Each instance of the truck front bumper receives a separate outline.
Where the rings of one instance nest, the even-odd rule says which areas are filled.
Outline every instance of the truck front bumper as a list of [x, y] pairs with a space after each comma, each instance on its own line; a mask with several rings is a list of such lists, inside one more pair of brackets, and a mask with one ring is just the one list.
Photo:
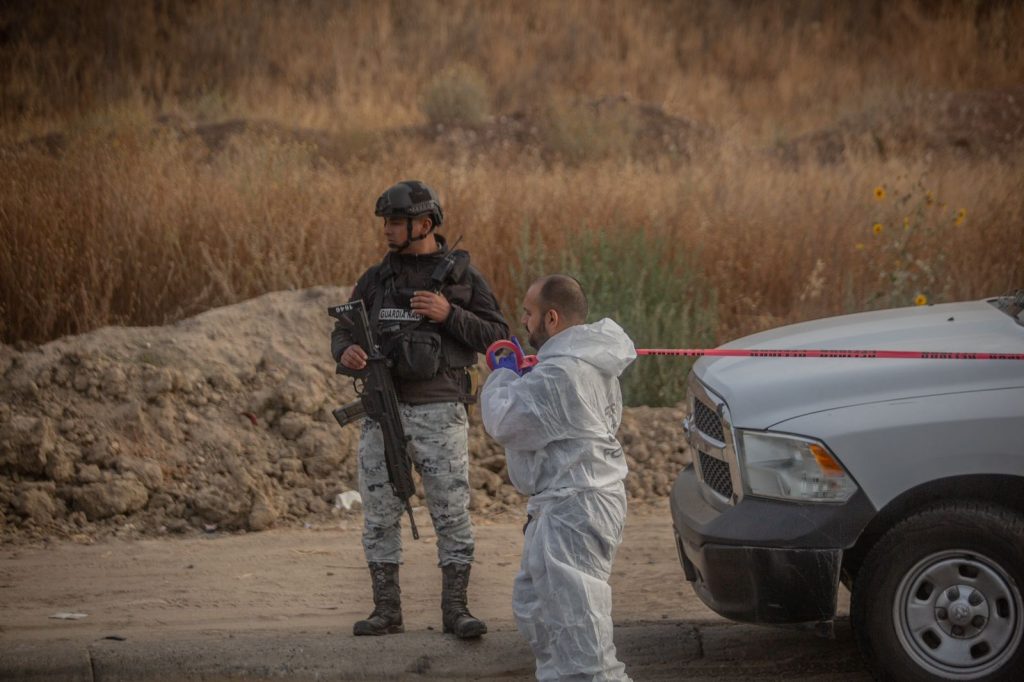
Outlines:
[[852, 545], [874, 511], [860, 491], [844, 505], [802, 504], [747, 497], [734, 506], [709, 502], [692, 466], [688, 466], [678, 477], [671, 495], [671, 505], [677, 550], [687, 580], [691, 581], [698, 596], [712, 610], [732, 620], [771, 624], [829, 623], [835, 615], [843, 550]]

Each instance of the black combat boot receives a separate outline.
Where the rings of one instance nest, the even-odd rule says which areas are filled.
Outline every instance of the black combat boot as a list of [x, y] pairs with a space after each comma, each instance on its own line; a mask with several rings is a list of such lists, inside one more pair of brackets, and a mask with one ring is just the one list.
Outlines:
[[399, 564], [369, 562], [369, 569], [371, 576], [375, 608], [368, 618], [354, 623], [353, 635], [381, 635], [404, 632], [404, 628], [402, 619], [399, 580]]
[[453, 563], [442, 566], [443, 579], [442, 584], [442, 607], [444, 632], [453, 634], [462, 639], [477, 638], [487, 632], [487, 627], [485, 623], [471, 615], [467, 607], [467, 591], [471, 566], [467, 564]]

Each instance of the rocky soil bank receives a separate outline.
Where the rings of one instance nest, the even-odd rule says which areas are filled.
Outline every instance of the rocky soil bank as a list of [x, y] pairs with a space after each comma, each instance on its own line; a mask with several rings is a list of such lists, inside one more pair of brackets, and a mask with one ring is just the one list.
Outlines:
[[[336, 505], [340, 493], [357, 488], [356, 451], [358, 428], [339, 429], [329, 410], [355, 397], [350, 379], [336, 375], [328, 352], [331, 323], [326, 306], [348, 299], [346, 288], [321, 287], [298, 291], [277, 292], [162, 327], [130, 328], [112, 327], [30, 348], [0, 347], [0, 541], [10, 543], [62, 537], [87, 542], [97, 537], [264, 529], [274, 526], [323, 525], [360, 512]], [[681, 441], [682, 409], [628, 408], [619, 434], [632, 468], [626, 485], [633, 501], [666, 496], [677, 471], [690, 459]], [[470, 433], [472, 505], [478, 516], [520, 509], [524, 501], [509, 484], [502, 449], [486, 435], [474, 413]]]

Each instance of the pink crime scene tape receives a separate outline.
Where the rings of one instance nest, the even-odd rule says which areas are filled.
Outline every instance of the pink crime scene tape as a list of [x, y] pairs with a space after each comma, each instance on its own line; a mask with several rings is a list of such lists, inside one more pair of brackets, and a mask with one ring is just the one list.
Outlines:
[[943, 360], [1024, 360], [1024, 353], [991, 353], [879, 350], [822, 350], [800, 349], [636, 349], [637, 354], [641, 356], [676, 356], [699, 357], [703, 356], [724, 357], [806, 358], [856, 358], [879, 359], [920, 359]]

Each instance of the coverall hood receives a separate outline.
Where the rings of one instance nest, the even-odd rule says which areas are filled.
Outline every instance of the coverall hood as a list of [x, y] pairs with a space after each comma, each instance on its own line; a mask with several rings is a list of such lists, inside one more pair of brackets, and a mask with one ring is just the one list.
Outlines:
[[[489, 434], [506, 448], [509, 477], [514, 486], [523, 494], [534, 496], [543, 494], [556, 495], [583, 488], [604, 487], [622, 481], [628, 472], [622, 447], [615, 438], [622, 416], [622, 401], [618, 376], [637, 357], [632, 342], [620, 326], [609, 318], [592, 324], [573, 326], [551, 337], [540, 349], [537, 366], [521, 378], [509, 369], [497, 369], [488, 377], [481, 395], [482, 419]], [[530, 503], [540, 503], [535, 497]]]
[[636, 356], [634, 345], [625, 332], [615, 321], [609, 318], [605, 318], [597, 322], [590, 324], [573, 326], [551, 337], [542, 347], [538, 353], [538, 359], [542, 361], [566, 356], [582, 360], [596, 367], [605, 375], [617, 377], [635, 360]]

